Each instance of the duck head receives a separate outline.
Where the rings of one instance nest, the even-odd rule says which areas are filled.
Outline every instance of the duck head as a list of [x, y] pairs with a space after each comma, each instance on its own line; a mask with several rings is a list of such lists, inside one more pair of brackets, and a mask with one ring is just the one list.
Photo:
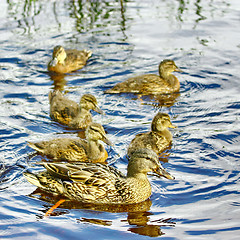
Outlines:
[[160, 112], [153, 118], [151, 126], [152, 131], [161, 131], [167, 128], [176, 128], [176, 126], [172, 125], [170, 118], [170, 116], [169, 115], [165, 113], [160, 113]]
[[64, 48], [62, 46], [58, 45], [59, 46], [54, 47], [52, 56], [52, 60], [50, 61], [49, 65], [54, 67], [55, 66], [59, 63], [62, 64], [64, 64], [65, 58], [66, 60], [67, 55]]
[[178, 68], [173, 60], [166, 59], [162, 61], [159, 65], [159, 75], [162, 77], [170, 75], [171, 73], [175, 71], [178, 72], [182, 72], [182, 70]]
[[146, 174], [150, 172], [159, 177], [164, 177], [168, 179], [175, 179], [172, 175], [165, 170], [159, 162], [157, 154], [153, 151], [149, 149], [143, 148], [137, 150], [131, 155], [128, 166], [128, 172], [127, 177], [132, 177], [141, 174], [148, 175]]
[[107, 138], [106, 133], [102, 125], [98, 123], [91, 123], [86, 130], [86, 136], [89, 142], [90, 141], [96, 141], [100, 140], [111, 146], [113, 146], [113, 143]]
[[80, 103], [80, 107], [85, 109], [88, 110], [93, 110], [98, 113], [103, 114], [105, 113], [99, 108], [98, 104], [97, 106], [97, 101], [96, 99], [93, 95], [89, 94], [84, 94], [81, 98]]

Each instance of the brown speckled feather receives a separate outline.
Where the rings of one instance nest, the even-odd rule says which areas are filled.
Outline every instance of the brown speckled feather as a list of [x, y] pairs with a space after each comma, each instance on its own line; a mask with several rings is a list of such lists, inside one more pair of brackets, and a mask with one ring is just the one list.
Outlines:
[[169, 93], [173, 92], [173, 90], [169, 84], [157, 75], [153, 74], [145, 74], [147, 75], [138, 76], [131, 78], [124, 82], [116, 84], [114, 87], [109, 90], [106, 91], [106, 93], [114, 93], [127, 92], [143, 94], [165, 93]]
[[71, 199], [83, 202], [107, 204], [128, 204], [141, 202], [147, 199], [151, 194], [151, 186], [146, 174], [148, 172], [153, 172], [159, 176], [163, 176], [169, 179], [174, 179], [171, 175], [164, 170], [159, 162], [156, 154], [152, 151], [148, 149], [142, 149], [137, 151], [132, 155], [128, 165], [128, 173], [126, 177], [119, 171], [113, 167], [97, 163], [79, 163], [75, 164], [65, 163], [40, 163], [48, 170], [37, 174], [26, 172], [24, 174], [28, 181], [46, 191], [57, 194], [60, 194]]
[[[72, 165], [68, 164], [49, 164], [43, 163], [44, 167], [49, 171], [47, 172], [41, 173], [41, 182], [44, 175], [44, 182], [46, 182], [45, 178], [47, 178], [49, 182], [54, 182], [50, 186], [44, 185], [47, 191], [58, 193], [58, 190], [61, 189], [61, 194], [63, 194], [67, 197], [74, 200], [87, 202], [102, 203], [125, 203], [125, 204], [144, 201], [146, 199], [151, 195], [151, 188], [148, 180], [139, 183], [136, 179], [132, 178], [127, 179], [121, 172], [110, 166], [99, 164], [93, 164], [89, 163], [86, 165], [83, 163], [79, 163], [72, 168]], [[58, 185], [54, 186], [58, 177], [62, 179], [62, 189]], [[141, 188], [141, 197], [137, 189]]]
[[50, 91], [49, 93], [50, 113], [50, 117], [54, 120], [59, 122], [65, 125], [67, 125], [71, 122], [73, 118], [75, 118], [80, 111], [79, 104], [74, 101], [71, 100], [66, 97], [59, 91]]
[[103, 141], [109, 145], [113, 145], [107, 138], [104, 129], [101, 124], [95, 123], [91, 123], [86, 130], [86, 134], [87, 140], [80, 139], [66, 138], [60, 138], [54, 139], [47, 141], [42, 141], [37, 143], [33, 143], [29, 142], [28, 145], [35, 150], [41, 154], [46, 156], [51, 159], [55, 161], [59, 161], [76, 162], [80, 161], [83, 162], [104, 162], [108, 158], [108, 154], [103, 145], [98, 141]]
[[141, 133], [137, 134], [133, 140], [131, 142], [128, 148], [128, 155], [131, 155], [133, 151], [137, 150], [135, 149], [146, 148], [151, 149], [158, 154], [159, 154], [162, 152], [170, 145], [171, 141], [164, 136], [159, 133], [155, 132], [149, 132], [147, 133]]
[[55, 161], [70, 161], [68, 162], [75, 161], [88, 161], [87, 152], [87, 143], [85, 140], [79, 139], [61, 138], [57, 138], [59, 139], [48, 140], [50, 141], [44, 141], [36, 143], [28, 143], [29, 146], [37, 151], [43, 155], [45, 155], [49, 158]]
[[52, 58], [54, 58], [49, 62], [48, 66], [48, 70], [51, 72], [55, 72], [61, 74], [72, 72], [82, 68], [86, 65], [88, 59], [91, 57], [92, 53], [91, 51], [84, 50], [80, 50], [72, 49], [66, 50], [61, 46], [56, 46], [54, 49]]
[[172, 135], [168, 128], [174, 128], [176, 127], [172, 125], [170, 118], [168, 114], [159, 112], [155, 116], [152, 121], [151, 127], [151, 131], [150, 132], [142, 133], [137, 134], [134, 138], [129, 145], [127, 152], [129, 156], [136, 150], [141, 148], [145, 148], [153, 150], [156, 154], [160, 154], [161, 153], [171, 144], [172, 140]]
[[76, 102], [71, 100], [64, 96], [62, 92], [61, 92], [57, 90], [54, 91], [49, 93], [50, 110], [50, 117], [54, 120], [73, 129], [85, 129], [92, 121], [92, 116], [89, 110], [93, 110], [99, 113], [103, 113], [99, 107], [97, 105], [97, 101], [96, 99], [93, 95], [89, 94], [84, 94], [81, 99], [80, 104], [76, 103]]
[[175, 65], [174, 61], [170, 60], [164, 60], [160, 63], [159, 68], [159, 75], [153, 74], [146, 74], [130, 78], [123, 82], [117, 84], [113, 87], [112, 88], [105, 91], [105, 93], [111, 93], [109, 94], [120, 93], [129, 93], [146, 94], [144, 95], [153, 94], [165, 94], [169, 93], [178, 92], [180, 87], [179, 80], [172, 74], [170, 74], [174, 71], [182, 71]]

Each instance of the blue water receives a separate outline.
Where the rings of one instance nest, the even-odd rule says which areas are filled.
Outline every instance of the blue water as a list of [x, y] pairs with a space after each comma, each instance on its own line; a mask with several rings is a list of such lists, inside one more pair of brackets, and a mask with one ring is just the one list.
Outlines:
[[[240, 35], [239, 27], [240, 5], [238, 0], [226, 1], [222, 0], [202, 1], [198, 0], [180, 1], [137, 0], [123, 1], [122, 7], [119, 1], [93, 1], [47, 0], [36, 1], [1, 0], [0, 7], [0, 131], [0, 239], [94, 239], [147, 239], [154, 236], [164, 239], [239, 239], [240, 231], [239, 151], [240, 131], [239, 65]], [[126, 174], [126, 149], [135, 134], [149, 130], [152, 118], [159, 111], [168, 113], [177, 128], [172, 130], [173, 138], [172, 148], [168, 152], [169, 156], [163, 165], [177, 179], [173, 181], [149, 177], [152, 184], [152, 195], [150, 201], [141, 205], [141, 209], [126, 209], [122, 211], [118, 209], [94, 209], [80, 205], [61, 205], [50, 218], [43, 218], [44, 213], [52, 206], [54, 199], [34, 192], [36, 188], [25, 180], [21, 173], [41, 158], [36, 156], [32, 158], [33, 151], [26, 145], [27, 141], [38, 141], [53, 138], [62, 134], [73, 136], [77, 134], [51, 121], [49, 114], [48, 92], [54, 88], [68, 91], [68, 97], [78, 102], [81, 95], [88, 93], [94, 94], [106, 115], [102, 116], [93, 113], [95, 121], [102, 123], [115, 147], [107, 147], [110, 162]], [[104, 95], [102, 91], [132, 76], [145, 73], [157, 73], [158, 63], [165, 58], [173, 59], [184, 72], [174, 74], [179, 78], [181, 85], [180, 95], [166, 106], [149, 97], [143, 97], [141, 101], [134, 95]], [[47, 72], [46, 66], [55, 45], [62, 45], [68, 48], [89, 49], [94, 52], [86, 68], [56, 79], [51, 78]]]

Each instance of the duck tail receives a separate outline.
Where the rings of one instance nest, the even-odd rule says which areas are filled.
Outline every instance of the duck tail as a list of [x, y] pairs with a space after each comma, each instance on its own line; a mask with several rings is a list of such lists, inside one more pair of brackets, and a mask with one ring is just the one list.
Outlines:
[[88, 50], [84, 50], [85, 53], [88, 60], [92, 55], [92, 51]]
[[44, 153], [43, 148], [40, 144], [36, 143], [28, 142], [28, 146], [37, 151], [37, 152]]
[[104, 91], [105, 94], [116, 94], [120, 92], [116, 90], [113, 89], [115, 88], [111, 88]]
[[49, 100], [50, 105], [54, 97], [59, 96], [59, 93], [61, 96], [62, 93], [57, 89], [58, 90], [50, 91], [49, 93], [49, 97], [48, 95], [49, 99]]
[[48, 96], [49, 98], [49, 103], [51, 103], [53, 98], [56, 94], [56, 92], [54, 91], [50, 91]]
[[26, 172], [23, 172], [24, 177], [28, 180], [28, 182], [36, 186], [45, 191], [49, 192], [53, 194], [63, 194], [64, 190], [64, 188], [61, 180], [53, 177], [52, 175], [47, 172], [46, 171], [37, 173], [33, 173], [29, 171], [24, 171]]
[[28, 171], [24, 172], [23, 173], [24, 176], [28, 181], [29, 182], [34, 185], [42, 189], [46, 189], [45, 188], [40, 182], [37, 176], [36, 174], [35, 176], [35, 174]]

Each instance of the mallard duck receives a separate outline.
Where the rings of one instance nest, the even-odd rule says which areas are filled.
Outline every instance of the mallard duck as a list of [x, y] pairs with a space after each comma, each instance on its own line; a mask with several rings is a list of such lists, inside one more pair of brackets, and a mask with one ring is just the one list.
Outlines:
[[48, 71], [62, 74], [72, 72], [82, 68], [86, 65], [87, 60], [91, 57], [92, 53], [91, 51], [84, 50], [78, 51], [80, 50], [72, 49], [66, 50], [61, 46], [56, 46], [53, 50], [52, 60], [48, 63]]
[[134, 77], [130, 78], [123, 82], [117, 84], [113, 87], [112, 88], [105, 91], [105, 93], [111, 93], [109, 94], [120, 93], [127, 93], [146, 94], [144, 95], [153, 94], [165, 94], [169, 93], [178, 92], [180, 88], [180, 84], [178, 78], [171, 73], [174, 71], [181, 71], [176, 65], [174, 61], [166, 59], [162, 61], [159, 65], [159, 76], [155, 74], [147, 74]]
[[153, 118], [151, 126], [151, 131], [146, 133], [141, 133], [137, 134], [133, 140], [131, 142], [128, 148], [127, 154], [129, 156], [135, 151], [140, 148], [147, 148], [152, 150], [158, 154], [162, 152], [171, 144], [172, 140], [172, 135], [168, 128], [176, 128], [176, 127], [172, 125], [169, 115], [165, 113], [159, 113]]
[[111, 146], [113, 145], [107, 138], [104, 129], [101, 124], [95, 123], [91, 123], [86, 130], [86, 134], [87, 140], [80, 139], [66, 138], [59, 138], [47, 141], [42, 141], [37, 143], [33, 143], [29, 142], [28, 145], [35, 150], [41, 154], [46, 156], [53, 160], [61, 161], [76, 162], [80, 161], [85, 162], [103, 162], [108, 158], [108, 154], [103, 145], [100, 141], [102, 141]]
[[147, 172], [152, 172], [159, 177], [162, 176], [169, 179], [175, 179], [161, 165], [158, 160], [156, 153], [148, 149], [139, 149], [133, 154], [132, 154], [128, 164], [127, 176], [124, 175], [114, 167], [98, 163], [78, 163], [74, 164], [68, 163], [41, 163], [46, 169], [46, 171], [35, 173], [25, 172], [24, 175], [28, 181], [41, 189], [76, 201], [103, 204], [128, 204], [141, 202], [149, 198], [151, 194], [151, 186], [147, 176]]
[[89, 94], [85, 94], [81, 97], [80, 104], [77, 104], [76, 102], [69, 99], [64, 96], [63, 93], [58, 90], [49, 93], [50, 111], [50, 117], [54, 120], [73, 129], [85, 129], [92, 121], [92, 116], [89, 110], [93, 110], [103, 115], [103, 111], [98, 107], [96, 98], [93, 95]]

